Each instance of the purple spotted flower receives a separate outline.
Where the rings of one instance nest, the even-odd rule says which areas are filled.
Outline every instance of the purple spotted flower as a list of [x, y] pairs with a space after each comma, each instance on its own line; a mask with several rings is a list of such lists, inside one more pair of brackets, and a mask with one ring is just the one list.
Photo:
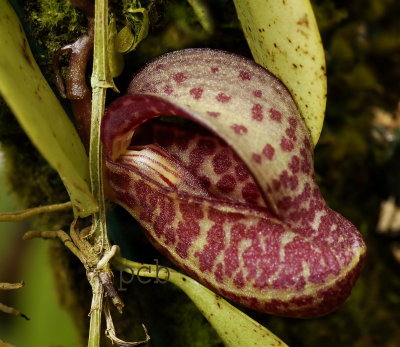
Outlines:
[[[105, 150], [107, 183], [111, 193], [111, 199], [126, 208], [142, 226], [153, 245], [174, 262], [202, 283], [235, 302], [260, 311], [294, 317], [313, 317], [327, 314], [338, 308], [348, 296], [360, 272], [365, 254], [365, 246], [360, 234], [352, 224], [327, 206], [316, 184], [313, 169], [313, 150], [308, 130], [288, 90], [276, 77], [252, 61], [230, 53], [206, 49], [191, 49], [164, 55], [150, 63], [134, 76], [126, 95], [118, 99], [109, 107], [102, 124], [102, 138]], [[190, 119], [203, 127], [163, 122], [155, 118], [163, 115], [173, 115]]]

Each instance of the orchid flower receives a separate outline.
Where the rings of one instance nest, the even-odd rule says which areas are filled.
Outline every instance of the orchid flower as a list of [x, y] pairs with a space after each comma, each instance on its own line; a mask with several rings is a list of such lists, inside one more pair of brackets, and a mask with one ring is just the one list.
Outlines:
[[[361, 235], [351, 223], [327, 206], [316, 183], [313, 168], [313, 150], [309, 132], [289, 92], [283, 83], [265, 69], [247, 58], [226, 52], [208, 49], [189, 49], [164, 55], [149, 63], [133, 77], [127, 94], [111, 104], [102, 122], [102, 139], [105, 153], [107, 190], [110, 199], [127, 209], [141, 225], [151, 243], [164, 255], [206, 286], [234, 302], [259, 311], [293, 317], [313, 317], [325, 315], [338, 308], [348, 296], [361, 270], [366, 250]], [[201, 125], [202, 127], [163, 122], [154, 118], [164, 115], [183, 117]]]

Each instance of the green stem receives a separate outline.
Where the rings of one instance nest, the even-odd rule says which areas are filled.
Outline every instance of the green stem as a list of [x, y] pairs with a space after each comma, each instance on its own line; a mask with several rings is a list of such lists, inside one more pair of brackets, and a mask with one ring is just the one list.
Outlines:
[[107, 235], [105, 213], [105, 206], [102, 177], [102, 154], [100, 138], [100, 130], [101, 120], [104, 113], [105, 107], [106, 88], [109, 88], [109, 79], [107, 55], [107, 36], [108, 14], [108, 4], [107, 0], [95, 0], [95, 7], [94, 49], [93, 73], [91, 79], [92, 89], [92, 107], [91, 134], [89, 154], [89, 158], [90, 176], [92, 193], [99, 205], [99, 211], [93, 215], [94, 236], [97, 241], [95, 242], [100, 245], [102, 249], [109, 250], [110, 246]]
[[89, 314], [90, 318], [90, 325], [89, 332], [88, 347], [100, 347], [101, 327], [101, 321], [104, 292], [103, 286], [98, 276], [92, 273], [87, 277], [90, 277], [89, 280], [92, 287], [93, 296], [92, 297], [91, 310]]
[[89, 154], [90, 170], [91, 184], [92, 192], [99, 206], [98, 212], [93, 215], [94, 238], [97, 239], [96, 243], [101, 245], [103, 249], [109, 249], [110, 247], [108, 240], [106, 226], [105, 206], [102, 177], [102, 162], [100, 138], [100, 130], [101, 116], [104, 112], [104, 106], [106, 90], [100, 87], [93, 87], [93, 97], [91, 134], [90, 150]]
[[[157, 270], [156, 265], [148, 264], [141, 263], [132, 261], [123, 257], [119, 255], [115, 255], [111, 260], [111, 262], [115, 267], [120, 268], [124, 268], [123, 271], [127, 272], [128, 269], [133, 271], [135, 275], [137, 275], [137, 271], [142, 268], [145, 267], [151, 271], [144, 271], [140, 273], [141, 276], [151, 278], [155, 278], [157, 277], [163, 280], [170, 280], [173, 284], [177, 274], [187, 278], [189, 277], [182, 275], [174, 270], [170, 268], [166, 268], [168, 272], [163, 271], [157, 274]], [[170, 276], [172, 273], [172, 277]]]
[[209, 34], [213, 34], [214, 30], [215, 24], [211, 15], [209, 7], [208, 8], [207, 3], [202, 0], [187, 0], [190, 5], [193, 9], [201, 25], [205, 31]]
[[[100, 127], [105, 108], [106, 89], [113, 86], [113, 83], [109, 73], [108, 60], [107, 61], [108, 4], [108, 0], [95, 0], [95, 9], [94, 42], [93, 71], [91, 80], [92, 92], [92, 101], [91, 130], [89, 154], [89, 161], [91, 188], [93, 195], [99, 206], [98, 212], [94, 214], [92, 222], [93, 248], [96, 252], [100, 256], [111, 248], [107, 233], [106, 224], [106, 213], [103, 188], [102, 173], [102, 152], [100, 138]], [[88, 277], [92, 287], [93, 295], [90, 316], [90, 324], [88, 346], [93, 347], [100, 347], [101, 320], [104, 289], [102, 284], [98, 275], [90, 273]]]

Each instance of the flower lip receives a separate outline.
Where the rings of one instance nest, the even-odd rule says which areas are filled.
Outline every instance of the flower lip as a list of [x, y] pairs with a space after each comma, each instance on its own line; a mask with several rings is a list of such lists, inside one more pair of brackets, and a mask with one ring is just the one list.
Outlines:
[[[145, 122], [151, 119], [162, 116], [170, 115], [183, 117], [194, 121], [207, 128], [207, 125], [195, 114], [183, 106], [177, 105], [157, 95], [145, 94], [140, 94], [130, 95], [128, 94], [117, 99], [109, 106], [103, 118], [102, 125], [101, 137], [105, 150], [106, 156], [111, 159], [115, 159], [130, 145], [131, 139], [136, 129]], [[125, 117], [126, 114], [130, 114], [130, 117]], [[114, 145], [117, 140], [118, 145]]]
[[[133, 171], [144, 179], [151, 181], [171, 193], [175, 191], [174, 188], [154, 179], [149, 171], [144, 171], [142, 165], [141, 167], [132, 161], [121, 159], [134, 149], [139, 150], [145, 150], [152, 146], [139, 146], [142, 148], [132, 148], [131, 143], [132, 138], [136, 130], [146, 122], [152, 119], [168, 114], [182, 117], [196, 121], [196, 117], [183, 107], [179, 107], [157, 96], [151, 95], [127, 95], [118, 99], [110, 105], [103, 120], [101, 136], [105, 150], [105, 155], [108, 161], [113, 161], [115, 166], [119, 166], [121, 170]], [[247, 213], [270, 213], [264, 204], [265, 200], [260, 204], [251, 203], [244, 201], [237, 201], [231, 198], [224, 197], [220, 194], [217, 196], [211, 192], [204, 189], [201, 184], [196, 184], [197, 190], [191, 191], [191, 199], [194, 201], [208, 201], [216, 205], [220, 201], [237, 206], [247, 210]], [[168, 158], [164, 148], [161, 147], [156, 150], [164, 153], [164, 159], [169, 161], [170, 167], [174, 167], [180, 172], [184, 172], [182, 179], [189, 182], [198, 181], [198, 178], [194, 176], [189, 172], [173, 157]], [[174, 192], [182, 199], [188, 198], [187, 191]], [[231, 155], [235, 155], [235, 161], [239, 161], [240, 164], [247, 168], [246, 164], [241, 161], [232, 150]], [[247, 180], [253, 182], [251, 171], [242, 174], [250, 176]], [[209, 136], [219, 137], [203, 128]], [[134, 106], [135, 111], [133, 116], [125, 116], [131, 113]], [[153, 157], [152, 162], [160, 162]], [[261, 198], [263, 193], [258, 189]], [[254, 185], [258, 184], [254, 180]], [[241, 170], [247, 170], [242, 167]]]
[[[365, 254], [365, 245], [360, 234], [353, 225], [326, 205], [316, 183], [313, 168], [313, 151], [309, 133], [287, 88], [276, 78], [251, 61], [226, 52], [206, 50], [187, 50], [158, 58], [137, 73], [128, 90], [133, 94], [118, 99], [109, 108], [102, 124], [102, 138], [105, 150], [109, 184], [114, 193], [114, 201], [128, 209], [144, 228], [150, 241], [161, 251], [203, 283], [236, 302], [260, 311], [295, 317], [320, 316], [333, 311], [346, 299], [360, 272]], [[206, 199], [180, 199], [173, 191], [160, 187], [168, 180], [173, 185], [168, 173], [155, 179], [147, 179], [137, 170], [123, 170], [118, 160], [129, 145], [135, 129], [144, 122], [158, 115], [177, 115], [196, 121], [222, 138], [243, 161], [256, 179], [271, 213], [256, 212], [250, 213], [242, 206], [221, 200], [217, 203]], [[236, 186], [231, 181], [240, 181], [243, 173], [239, 170], [231, 175], [226, 170], [233, 165], [218, 157], [222, 149], [207, 155], [219, 166], [208, 165], [208, 172], [215, 177], [221, 191], [233, 194]], [[187, 162], [197, 170], [205, 169], [199, 156], [204, 149], [198, 140], [185, 150]], [[256, 195], [250, 184], [242, 193], [248, 198]], [[189, 189], [183, 179], [177, 189]]]

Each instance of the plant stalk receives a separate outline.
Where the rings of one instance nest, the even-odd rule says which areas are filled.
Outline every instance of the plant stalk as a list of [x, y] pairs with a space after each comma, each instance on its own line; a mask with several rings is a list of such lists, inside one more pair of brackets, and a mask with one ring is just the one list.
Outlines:
[[108, 0], [95, 0], [95, 7], [94, 44], [94, 49], [93, 72], [91, 80], [92, 90], [92, 104], [91, 127], [89, 158], [90, 176], [92, 193], [99, 206], [99, 211], [93, 215], [94, 236], [96, 243], [100, 245], [102, 250], [109, 250], [110, 246], [107, 235], [105, 212], [105, 206], [102, 177], [102, 154], [100, 138], [100, 130], [101, 120], [104, 113], [105, 107], [106, 90], [110, 85], [110, 79], [108, 71], [107, 50], [108, 3]]
[[104, 294], [104, 289], [99, 277], [95, 273], [91, 273], [88, 275], [90, 283], [92, 287], [93, 296], [92, 297], [91, 310], [89, 314], [90, 318], [89, 336], [88, 343], [88, 347], [100, 347], [101, 327], [102, 309]]
[[[108, 0], [95, 0], [94, 36], [93, 71], [91, 78], [92, 94], [91, 129], [89, 155], [89, 162], [91, 189], [92, 193], [98, 204], [99, 208], [98, 212], [93, 215], [92, 221], [93, 248], [100, 257], [111, 248], [107, 233], [106, 222], [106, 213], [103, 188], [102, 173], [102, 151], [100, 139], [100, 127], [105, 108], [106, 89], [113, 86], [113, 82], [109, 72], [107, 51], [108, 23]], [[102, 308], [104, 296], [104, 289], [98, 274], [94, 272], [87, 274], [92, 287], [93, 294], [90, 315], [90, 325], [88, 343], [88, 347], [96, 347], [100, 346]]]

